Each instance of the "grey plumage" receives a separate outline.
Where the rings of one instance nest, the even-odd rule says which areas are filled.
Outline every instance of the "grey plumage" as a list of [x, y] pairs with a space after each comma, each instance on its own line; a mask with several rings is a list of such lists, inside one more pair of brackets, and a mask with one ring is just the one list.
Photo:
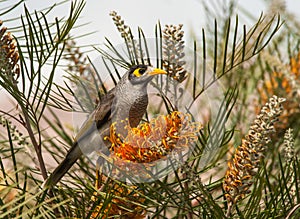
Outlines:
[[113, 121], [119, 121], [128, 118], [131, 127], [137, 126], [145, 113], [148, 104], [147, 85], [156, 74], [166, 74], [166, 72], [162, 70], [153, 68], [145, 65], [136, 65], [129, 69], [121, 79], [114, 89], [110, 90], [101, 100], [101, 101], [93, 112], [80, 129], [72, 146], [65, 158], [43, 184], [43, 187], [47, 187], [54, 186], [72, 166], [76, 162], [78, 158], [84, 154], [88, 154], [96, 150], [104, 152], [109, 150], [109, 141], [104, 142], [103, 137], [109, 135], [109, 130], [110, 126]]

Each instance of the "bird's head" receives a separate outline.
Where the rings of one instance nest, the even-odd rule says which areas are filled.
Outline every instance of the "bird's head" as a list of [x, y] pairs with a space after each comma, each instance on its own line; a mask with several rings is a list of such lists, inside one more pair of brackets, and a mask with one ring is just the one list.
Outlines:
[[136, 65], [132, 67], [131, 67], [128, 72], [128, 79], [130, 82], [131, 83], [135, 85], [136, 84], [144, 84], [146, 85], [155, 75], [162, 74], [167, 74], [167, 72], [161, 69], [150, 67], [152, 66], [144, 65]]

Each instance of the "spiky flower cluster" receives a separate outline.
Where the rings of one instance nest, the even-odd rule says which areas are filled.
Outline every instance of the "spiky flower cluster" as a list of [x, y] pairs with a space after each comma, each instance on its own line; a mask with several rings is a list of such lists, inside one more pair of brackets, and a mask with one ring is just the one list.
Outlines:
[[[145, 214], [146, 212], [143, 206], [144, 201], [145, 203], [145, 199], [143, 196], [141, 191], [138, 191], [138, 186], [130, 186], [123, 184], [118, 184], [112, 181], [105, 186], [105, 194], [111, 197], [110, 203], [105, 203], [101, 202], [94, 210], [90, 218], [92, 219], [97, 218], [113, 218], [136, 219], [140, 219], [145, 218]], [[102, 198], [99, 192], [95, 192], [92, 197], [92, 201], [96, 203], [97, 199], [103, 200], [103, 196]], [[97, 191], [102, 189], [100, 187], [96, 186]], [[106, 180], [105, 178], [101, 180]], [[98, 177], [100, 176], [95, 176]]]
[[248, 133], [242, 141], [242, 143], [235, 151], [233, 159], [228, 163], [228, 168], [225, 175], [225, 179], [223, 185], [226, 194], [225, 195], [229, 205], [229, 207], [231, 206], [241, 199], [251, 191], [249, 189], [253, 182], [252, 181], [253, 176], [258, 172], [260, 162], [264, 155], [264, 151], [271, 139], [271, 134], [275, 132], [274, 124], [278, 119], [283, 110], [282, 104], [285, 100], [274, 95], [269, 100], [263, 107], [251, 126]]
[[287, 86], [286, 91], [288, 95], [289, 93], [291, 97], [295, 100], [296, 98], [300, 99], [300, 52], [298, 52], [298, 53], [295, 57], [291, 57], [290, 62], [290, 71], [289, 73], [285, 72], [283, 72], [286, 79], [282, 79], [286, 81]]
[[294, 149], [294, 142], [293, 133], [293, 129], [289, 128], [285, 133], [284, 138], [284, 142], [285, 156], [288, 163], [291, 163], [296, 157]]
[[140, 45], [133, 37], [130, 27], [127, 25], [125, 25], [124, 20], [114, 11], [113, 10], [110, 14], [118, 30], [121, 35], [121, 37], [125, 40], [127, 48], [128, 49], [130, 54], [129, 55], [131, 59], [136, 59], [133, 61], [137, 61], [139, 63], [143, 63], [142, 60], [141, 60], [144, 55], [144, 53]]
[[289, 128], [290, 129], [287, 129], [284, 136], [284, 140], [283, 144], [285, 151], [285, 155], [287, 167], [289, 171], [287, 172], [289, 173], [288, 176], [289, 177], [286, 183], [287, 183], [287, 188], [290, 188], [289, 191], [291, 197], [295, 197], [294, 198], [296, 201], [297, 193], [296, 184], [300, 183], [298, 181], [297, 183], [297, 178], [295, 175], [295, 173], [293, 167], [295, 161], [297, 161], [297, 156], [295, 152], [294, 144], [293, 129]]
[[[20, 74], [20, 70], [18, 65], [17, 63], [19, 59], [19, 55], [16, 49], [16, 46], [13, 38], [9, 32], [5, 32], [8, 30], [7, 29], [6, 27], [2, 27], [0, 30], [0, 73], [4, 75], [6, 75], [7, 79], [15, 84], [17, 84], [17, 80]], [[1, 27], [3, 23], [0, 19], [0, 27]]]
[[297, 121], [300, 114], [299, 102], [300, 98], [300, 51], [298, 54], [290, 58], [290, 62], [287, 66], [281, 63], [276, 62], [274, 65], [278, 66], [279, 71], [275, 71], [270, 74], [268, 79], [264, 80], [262, 84], [258, 87], [259, 95], [260, 100], [263, 104], [267, 102], [269, 96], [273, 95], [282, 96], [286, 97], [286, 102], [282, 105], [284, 105], [284, 111], [280, 117], [281, 123], [276, 125], [278, 132], [283, 134], [286, 129], [288, 128], [290, 123]]
[[76, 42], [73, 40], [67, 40], [66, 43], [66, 50], [68, 54], [65, 57], [65, 59], [69, 61], [70, 63], [68, 66], [68, 70], [73, 73], [73, 72], [77, 74], [79, 73], [80, 76], [84, 76], [83, 75], [87, 70], [87, 68], [91, 67], [86, 63], [87, 61], [87, 59], [79, 49], [80, 48], [76, 47]]
[[169, 76], [173, 77], [176, 81], [182, 82], [186, 77], [186, 71], [184, 67], [186, 63], [183, 59], [185, 55], [184, 50], [184, 42], [183, 38], [184, 34], [184, 31], [182, 31], [182, 24], [177, 25], [179, 26], [173, 25], [166, 25], [163, 31], [163, 38], [164, 42], [163, 47], [163, 65], [164, 69], [168, 72]]
[[[133, 167], [131, 164], [142, 163], [150, 163], [157, 160], [166, 158], [167, 155], [172, 152], [177, 152], [186, 149], [197, 140], [197, 134], [203, 126], [199, 123], [191, 121], [191, 115], [176, 111], [175, 111], [167, 115], [162, 115], [152, 119], [148, 122], [141, 123], [138, 127], [132, 128], [130, 126], [128, 120], [113, 123], [110, 128], [110, 136], [106, 136], [105, 139], [111, 142], [111, 157], [114, 161], [114, 165], [124, 168], [130, 166], [131, 173], [141, 174], [145, 169]], [[112, 184], [108, 183], [108, 190], [106, 185], [104, 192], [113, 196], [112, 200], [109, 204], [105, 205], [101, 203], [94, 212], [92, 218], [97, 218], [100, 213], [106, 215], [101, 217], [103, 218], [112, 216], [117, 217], [122, 215], [122, 218], [144, 218], [145, 214], [145, 208], [142, 207], [145, 200], [138, 190], [137, 186], [131, 186]], [[97, 178], [96, 187], [98, 191], [101, 188], [99, 180], [103, 181], [103, 177], [99, 176], [99, 171], [97, 171], [96, 180]], [[126, 132], [119, 132], [117, 128], [119, 124], [116, 123], [121, 123], [121, 127], [125, 127]], [[99, 195], [95, 194], [93, 199], [96, 199]], [[123, 137], [123, 133], [128, 133]]]
[[121, 34], [121, 37], [126, 40], [130, 40], [131, 38], [131, 31], [129, 26], [125, 25], [124, 21], [121, 17], [121, 16], [118, 15], [116, 11], [112, 11], [110, 14], [110, 15], [112, 18], [118, 30]]
[[123, 121], [128, 134], [127, 136], [123, 136], [116, 132], [116, 124], [111, 125], [110, 136], [105, 138], [110, 141], [112, 145], [111, 149], [113, 156], [124, 161], [129, 161], [139, 163], [149, 163], [166, 157], [169, 153], [179, 151], [185, 149], [197, 140], [197, 134], [202, 127], [200, 123], [194, 122], [191, 121], [191, 115], [176, 111], [166, 116], [162, 115], [153, 119], [148, 123], [143, 123], [135, 128], [131, 128], [128, 121]]
[[[89, 99], [93, 99], [96, 106], [99, 102], [99, 93], [104, 94], [106, 88], [101, 79], [95, 82], [95, 78], [99, 78], [96, 71], [88, 61], [86, 56], [82, 53], [74, 40], [67, 40], [66, 43], [66, 53], [67, 53], [64, 57], [68, 62], [67, 69], [71, 76], [69, 79], [74, 86], [74, 90], [76, 93], [78, 100], [80, 100], [83, 106], [89, 106], [90, 104]], [[88, 93], [89, 98], [85, 98]], [[79, 82], [78, 77], [81, 77]], [[87, 86], [90, 89], [86, 89]], [[95, 89], [99, 87], [99, 90]], [[97, 83], [97, 85], [94, 84]], [[93, 109], [94, 105], [92, 108]]]

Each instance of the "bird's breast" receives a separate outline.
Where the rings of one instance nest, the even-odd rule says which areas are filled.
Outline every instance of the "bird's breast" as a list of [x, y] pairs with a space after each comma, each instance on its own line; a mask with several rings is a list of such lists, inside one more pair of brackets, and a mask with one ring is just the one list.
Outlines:
[[147, 94], [136, 99], [135, 101], [130, 108], [129, 113], [129, 122], [131, 127], [135, 127], [138, 126], [138, 125], [142, 119], [142, 118], [146, 112], [148, 103], [148, 98]]
[[144, 95], [139, 95], [123, 97], [121, 99], [117, 100], [117, 102], [114, 107], [114, 111], [115, 111], [113, 114], [115, 118], [112, 118], [113, 120], [118, 121], [128, 119], [131, 127], [135, 127], [138, 125], [146, 111], [148, 103], [148, 98], [147, 94], [142, 94]]

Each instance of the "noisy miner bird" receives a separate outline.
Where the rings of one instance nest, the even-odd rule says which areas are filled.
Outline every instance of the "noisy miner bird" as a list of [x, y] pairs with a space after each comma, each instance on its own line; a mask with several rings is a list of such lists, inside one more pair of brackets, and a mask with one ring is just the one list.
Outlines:
[[86, 121], [80, 129], [71, 148], [62, 162], [46, 180], [43, 185], [43, 187], [49, 187], [54, 186], [83, 154], [88, 154], [94, 151], [108, 151], [109, 145], [105, 145], [103, 138], [109, 135], [110, 124], [111, 125], [113, 121], [119, 121], [127, 119], [131, 127], [135, 127], [138, 125], [146, 111], [148, 103], [147, 86], [148, 84], [155, 75], [168, 73], [166, 71], [145, 65], [135, 65], [128, 70], [120, 80], [117, 85], [106, 94]]

